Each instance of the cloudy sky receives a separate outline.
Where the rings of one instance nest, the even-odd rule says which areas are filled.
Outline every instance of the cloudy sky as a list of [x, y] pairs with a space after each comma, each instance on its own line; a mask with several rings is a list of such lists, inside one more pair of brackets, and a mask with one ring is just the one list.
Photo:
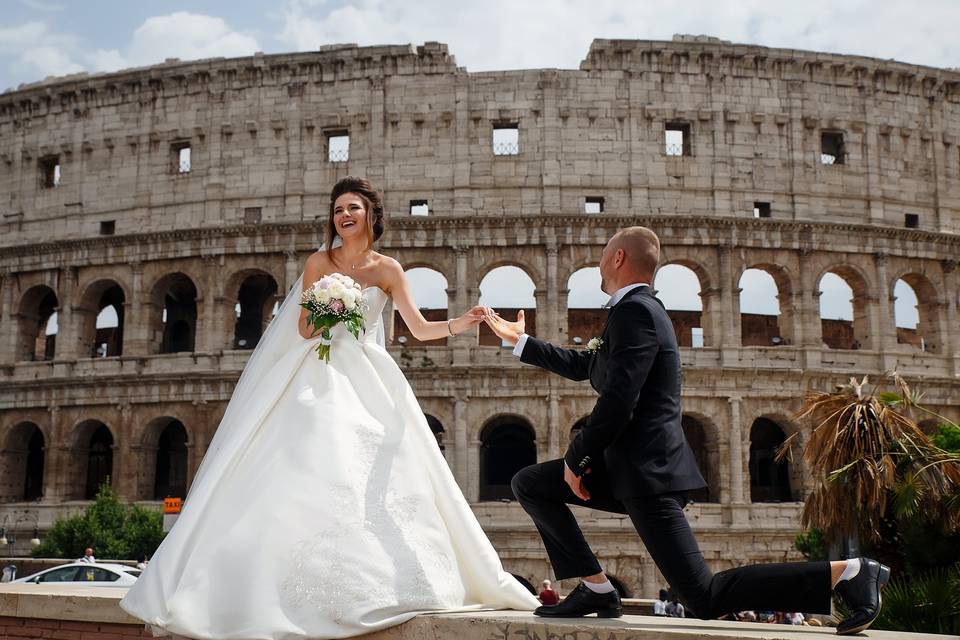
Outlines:
[[670, 39], [675, 33], [706, 34], [737, 42], [873, 56], [942, 67], [960, 67], [960, 42], [954, 27], [960, 23], [960, 3], [956, 0], [807, 0], [803, 2], [772, 0], [580, 0], [493, 0], [453, 2], [446, 0], [282, 0], [271, 2], [248, 0], [134, 0], [0, 0], [0, 90], [49, 76], [85, 71], [107, 71], [157, 63], [174, 56], [182, 59], [312, 50], [323, 44], [350, 42], [364, 44], [446, 42], [461, 65], [472, 71], [545, 67], [576, 68], [594, 38]]
[[[0, 91], [53, 76], [81, 72], [109, 71], [159, 63], [168, 58], [190, 59], [313, 50], [324, 44], [351, 42], [363, 45], [436, 41], [447, 43], [458, 64], [472, 71], [551, 67], [576, 69], [594, 38], [629, 38], [668, 40], [675, 34], [705, 34], [736, 42], [878, 57], [940, 67], [960, 67], [960, 42], [955, 28], [960, 22], [960, 0], [788, 0], [527, 0], [494, 0], [451, 2], [447, 0], [257, 0], [83, 0], [0, 0]], [[759, 275], [750, 275], [760, 293], [750, 295], [744, 309], [775, 314], [776, 304], [769, 282]], [[828, 317], [844, 317], [848, 292], [827, 281], [824, 285]], [[898, 303], [898, 324], [909, 325], [915, 312], [902, 296]], [[594, 306], [596, 293], [585, 294], [580, 305]], [[676, 301], [677, 309], [696, 303]], [[490, 292], [502, 288], [490, 283]]]

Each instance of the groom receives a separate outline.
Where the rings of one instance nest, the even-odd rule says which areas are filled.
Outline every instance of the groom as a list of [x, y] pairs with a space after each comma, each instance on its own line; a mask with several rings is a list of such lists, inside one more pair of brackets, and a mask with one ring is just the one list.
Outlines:
[[589, 380], [600, 396], [588, 420], [570, 444], [564, 458], [528, 466], [515, 475], [511, 484], [518, 501], [534, 520], [558, 579], [581, 578], [580, 584], [558, 606], [537, 608], [536, 615], [552, 617], [578, 617], [593, 613], [601, 617], [621, 617], [621, 600], [593, 554], [568, 505], [575, 504], [603, 511], [628, 514], [658, 569], [692, 612], [705, 620], [741, 610], [798, 611], [829, 614], [833, 588], [853, 613], [837, 627], [840, 634], [856, 633], [869, 626], [880, 612], [880, 590], [889, 578], [889, 569], [867, 558], [836, 562], [781, 563], [740, 567], [712, 575], [684, 515], [688, 492], [706, 486], [681, 428], [679, 351], [670, 318], [650, 287], [661, 253], [655, 232], [643, 227], [630, 227], [615, 234], [604, 247], [600, 260], [601, 288], [610, 295], [608, 319], [594, 351], [558, 348], [524, 333], [523, 311], [513, 323], [491, 312], [484, 320], [499, 337], [513, 344], [520, 359], [576, 381]]

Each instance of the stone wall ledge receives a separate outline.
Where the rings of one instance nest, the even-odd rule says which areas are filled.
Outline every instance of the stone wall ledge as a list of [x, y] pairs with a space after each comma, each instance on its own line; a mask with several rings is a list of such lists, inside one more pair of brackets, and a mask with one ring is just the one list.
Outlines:
[[[546, 640], [553, 637], [574, 640], [701, 640], [709, 638], [731, 638], [783, 640], [816, 640], [836, 637], [831, 628], [804, 627], [629, 615], [613, 621], [593, 618], [557, 620], [538, 618], [527, 612], [507, 611], [421, 615], [402, 625], [367, 635], [367, 640], [492, 640]], [[141, 622], [122, 611], [117, 604], [127, 590], [120, 588], [98, 587], [66, 587], [56, 589], [39, 585], [6, 585], [0, 585], [0, 638], [8, 637], [6, 631], [19, 619], [25, 619], [22, 632], [17, 632], [16, 637], [29, 637], [30, 621], [55, 620], [64, 621], [65, 626], [90, 638], [116, 637], [117, 625], [130, 625], [129, 630], [135, 634], [144, 628]], [[869, 631], [859, 636], [889, 640], [909, 640], [957, 638], [952, 636], [876, 631]], [[83, 629], [76, 623], [91, 623], [91, 630]], [[38, 633], [35, 637], [56, 637]]]

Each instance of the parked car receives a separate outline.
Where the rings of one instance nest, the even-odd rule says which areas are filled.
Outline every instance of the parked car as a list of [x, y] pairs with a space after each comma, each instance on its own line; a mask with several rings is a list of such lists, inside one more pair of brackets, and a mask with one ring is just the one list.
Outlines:
[[112, 563], [97, 563], [75, 562], [44, 570], [26, 577], [14, 580], [13, 583], [31, 583], [48, 585], [61, 584], [97, 586], [130, 587], [141, 573], [141, 570], [130, 566]]

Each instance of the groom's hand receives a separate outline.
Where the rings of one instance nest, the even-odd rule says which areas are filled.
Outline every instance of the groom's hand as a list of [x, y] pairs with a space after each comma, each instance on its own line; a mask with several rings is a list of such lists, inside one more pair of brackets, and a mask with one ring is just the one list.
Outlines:
[[486, 323], [497, 336], [514, 346], [519, 338], [525, 331], [525, 321], [524, 310], [520, 309], [518, 312], [517, 322], [511, 322], [506, 320], [494, 312], [484, 317]]
[[[591, 498], [589, 492], [584, 485], [581, 477], [579, 477], [572, 472], [564, 461], [564, 481], [568, 484], [575, 495], [585, 501], [587, 501]], [[589, 468], [586, 473], [590, 472]]]

